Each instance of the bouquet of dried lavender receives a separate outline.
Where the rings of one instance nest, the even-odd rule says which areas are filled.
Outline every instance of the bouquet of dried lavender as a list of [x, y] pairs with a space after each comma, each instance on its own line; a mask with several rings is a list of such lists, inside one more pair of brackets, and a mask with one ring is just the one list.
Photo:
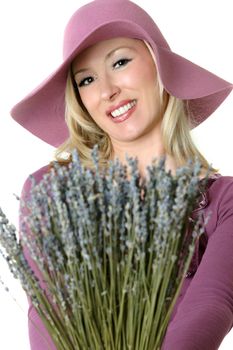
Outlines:
[[[56, 165], [39, 183], [32, 186], [30, 201], [24, 203], [29, 214], [24, 217], [20, 242], [16, 237], [15, 228], [10, 225], [4, 214], [0, 211], [0, 234], [1, 252], [5, 257], [14, 276], [20, 280], [23, 288], [29, 296], [48, 330], [58, 350], [97, 349], [120, 350], [124, 349], [143, 350], [156, 350], [160, 348], [179, 289], [192, 257], [196, 240], [204, 228], [199, 219], [195, 222], [189, 219], [199, 196], [199, 180], [200, 166], [197, 162], [178, 169], [175, 177], [165, 170], [164, 159], [148, 167], [149, 178], [144, 182], [140, 177], [136, 159], [128, 158], [130, 177], [127, 168], [118, 161], [111, 161], [106, 171], [100, 171], [97, 146], [93, 151], [94, 168], [90, 170], [83, 167], [76, 152], [73, 153], [73, 161], [67, 166]], [[35, 275], [25, 257], [26, 250], [39, 269]]]

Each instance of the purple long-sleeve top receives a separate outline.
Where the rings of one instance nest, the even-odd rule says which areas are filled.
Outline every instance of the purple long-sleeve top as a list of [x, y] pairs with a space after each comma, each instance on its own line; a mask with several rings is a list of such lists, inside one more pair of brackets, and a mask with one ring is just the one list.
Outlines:
[[[231, 329], [233, 321], [233, 177], [217, 174], [210, 177], [206, 191], [201, 193], [199, 205], [195, 210], [196, 214], [200, 209], [205, 217], [211, 213], [210, 219], [206, 225], [205, 232], [199, 240], [187, 275], [182, 286], [179, 297], [174, 308], [164, 340], [162, 350], [214, 350], [219, 348], [220, 344], [225, 336]], [[46, 349], [57, 350], [35, 309], [29, 300], [28, 320], [30, 344], [32, 350], [46, 350]], [[22, 194], [22, 199], [26, 200], [29, 198], [31, 182], [28, 177], [23, 187]], [[34, 177], [38, 183], [48, 170], [48, 166], [45, 166], [33, 174]], [[38, 274], [36, 266], [27, 254], [25, 253], [28, 260], [34, 271]], [[20, 216], [20, 225], [22, 221], [23, 210]]]

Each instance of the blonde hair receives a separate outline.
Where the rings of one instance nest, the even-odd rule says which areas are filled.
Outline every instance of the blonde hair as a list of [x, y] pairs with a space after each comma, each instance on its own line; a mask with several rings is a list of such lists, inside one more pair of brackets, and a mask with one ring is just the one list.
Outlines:
[[[84, 166], [89, 168], [93, 168], [93, 164], [91, 154], [94, 145], [98, 144], [100, 164], [101, 169], [108, 166], [109, 162], [113, 155], [113, 150], [110, 137], [96, 124], [87, 111], [81, 101], [71, 68], [70, 68], [67, 79], [65, 94], [65, 104], [66, 102], [65, 118], [69, 132], [69, 138], [63, 144], [59, 146], [55, 152], [55, 160], [62, 163], [71, 161], [71, 154], [72, 150], [76, 149]], [[167, 93], [164, 88], [158, 73], [158, 84], [160, 95], [160, 103], [163, 110], [163, 118], [161, 128], [163, 144], [165, 153], [173, 157], [178, 167], [183, 165], [189, 160], [194, 161], [197, 157], [204, 169], [216, 172], [217, 170], [211, 167], [207, 161], [194, 144], [190, 133], [191, 123], [186, 112], [185, 102]], [[156, 67], [157, 66], [154, 54], [148, 43], [144, 41], [154, 60]]]

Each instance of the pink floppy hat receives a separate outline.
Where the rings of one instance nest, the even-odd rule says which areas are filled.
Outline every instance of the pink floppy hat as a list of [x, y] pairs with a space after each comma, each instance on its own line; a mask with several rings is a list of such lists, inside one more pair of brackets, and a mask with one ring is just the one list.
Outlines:
[[83, 6], [74, 13], [68, 23], [64, 34], [63, 57], [63, 63], [44, 81], [34, 90], [12, 108], [11, 115], [17, 122], [39, 138], [56, 147], [65, 141], [69, 135], [65, 120], [65, 100], [64, 96], [68, 70], [73, 59], [86, 48], [100, 41], [116, 37], [129, 37], [143, 40], [150, 44], [156, 58], [158, 71], [165, 90], [170, 94], [185, 101], [187, 112], [193, 127], [197, 126], [213, 113], [231, 92], [233, 85], [172, 51], [153, 19], [139, 6], [128, 0], [95, 0]]

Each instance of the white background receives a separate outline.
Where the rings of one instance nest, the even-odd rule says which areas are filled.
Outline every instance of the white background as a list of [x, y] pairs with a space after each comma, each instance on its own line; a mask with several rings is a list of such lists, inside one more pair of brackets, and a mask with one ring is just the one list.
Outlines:
[[[47, 0], [9, 0], [0, 2], [0, 43], [1, 47], [0, 66], [0, 196], [0, 205], [13, 223], [17, 226], [18, 204], [12, 193], [20, 194], [23, 183], [29, 174], [49, 162], [53, 155], [53, 148], [33, 136], [13, 121], [9, 114], [10, 108], [36, 86], [61, 63], [63, 29], [69, 18], [76, 9], [88, 1], [74, 0], [67, 1]], [[147, 10], [155, 20], [173, 50], [178, 53], [229, 81], [233, 82], [233, 71], [232, 67], [233, 57], [232, 41], [233, 27], [231, 0], [204, 0], [178, 0], [174, 1], [164, 0], [139, 0], [135, 2]], [[224, 175], [233, 175], [233, 161], [232, 157], [233, 141], [233, 98], [232, 93], [211, 117], [193, 132], [195, 140], [203, 154]], [[27, 319], [27, 301], [20, 287], [11, 277], [0, 259], [0, 274], [11, 288], [11, 293], [16, 299], [22, 310], [7, 292], [0, 287], [0, 328], [1, 332], [0, 345], [0, 350], [28, 350]], [[230, 333], [225, 339], [221, 346], [221, 350], [233, 348], [233, 333]]]

